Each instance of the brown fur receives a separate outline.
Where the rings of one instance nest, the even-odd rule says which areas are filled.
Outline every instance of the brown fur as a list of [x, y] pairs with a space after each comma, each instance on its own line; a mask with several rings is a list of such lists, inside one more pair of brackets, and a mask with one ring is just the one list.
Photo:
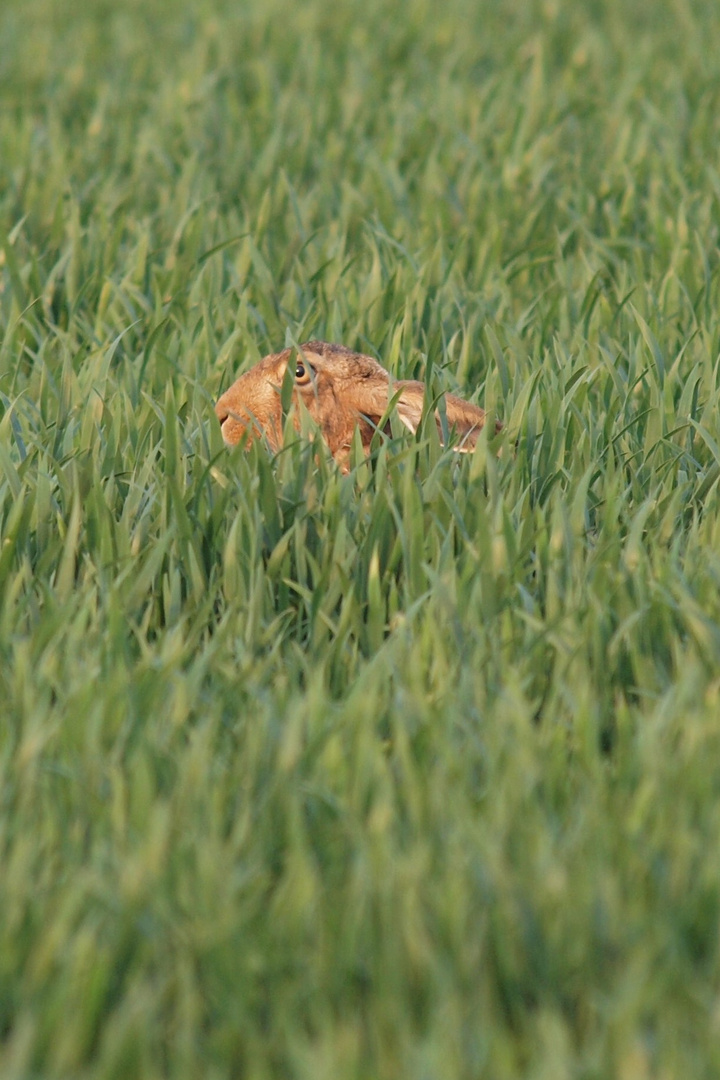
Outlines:
[[[425, 389], [423, 382], [405, 380], [391, 381], [388, 373], [375, 359], [338, 345], [313, 341], [301, 345], [294, 362], [304, 364], [306, 375], [304, 385], [297, 378], [293, 391], [293, 403], [303, 402], [308, 412], [318, 425], [334, 457], [346, 469], [354, 428], [359, 427], [363, 447], [368, 451], [371, 440], [392, 396], [399, 392], [396, 412], [409, 429], [415, 431], [421, 419]], [[279, 449], [282, 441], [283, 419], [280, 393], [287, 364], [295, 352], [292, 348], [265, 357], [235, 382], [219, 399], [215, 408], [226, 444], [232, 446], [263, 434], [274, 451]], [[473, 448], [485, 421], [484, 410], [450, 394], [445, 394], [445, 405], [448, 427], [460, 439], [456, 449], [467, 452]], [[442, 440], [441, 419], [436, 410], [438, 432]], [[296, 414], [295, 425], [299, 429], [299, 418]]]

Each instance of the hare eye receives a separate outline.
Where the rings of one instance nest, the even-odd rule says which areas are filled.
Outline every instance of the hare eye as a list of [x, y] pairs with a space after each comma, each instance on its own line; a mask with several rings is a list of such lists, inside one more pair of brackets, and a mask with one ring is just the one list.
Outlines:
[[308, 365], [300, 361], [296, 361], [295, 378], [297, 383], [302, 384], [309, 382], [310, 378], [310, 370]]

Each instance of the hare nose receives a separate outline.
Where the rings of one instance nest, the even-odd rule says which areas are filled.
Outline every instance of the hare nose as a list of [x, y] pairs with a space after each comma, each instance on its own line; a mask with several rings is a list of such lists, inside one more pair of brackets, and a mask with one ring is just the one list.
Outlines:
[[215, 407], [215, 411], [220, 424], [222, 428], [222, 426], [229, 415], [229, 412], [226, 406], [225, 407], [220, 400]]

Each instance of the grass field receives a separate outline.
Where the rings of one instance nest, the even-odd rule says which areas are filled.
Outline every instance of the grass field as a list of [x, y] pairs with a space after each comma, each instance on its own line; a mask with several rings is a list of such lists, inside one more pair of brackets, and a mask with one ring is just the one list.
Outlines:
[[[530, 1], [288, 0], [3, 0], [0, 21], [0, 1065], [2, 1080], [236, 1080], [715, 1079], [720, 1073], [720, 19], [715, 0]], [[395, 374], [466, 395], [506, 421], [499, 453], [484, 440], [464, 458], [440, 448], [432, 428], [387, 440], [345, 478], [313, 439], [292, 439], [282, 454], [226, 452], [211, 407], [222, 388], [263, 354], [315, 336], [376, 354]]]

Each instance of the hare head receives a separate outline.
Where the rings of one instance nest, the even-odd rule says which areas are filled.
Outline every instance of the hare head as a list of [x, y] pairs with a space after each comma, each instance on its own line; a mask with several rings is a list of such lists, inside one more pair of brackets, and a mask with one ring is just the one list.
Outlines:
[[[295, 363], [293, 403], [302, 402], [320, 430], [334, 457], [346, 470], [354, 430], [358, 426], [363, 447], [366, 451], [392, 397], [398, 395], [396, 405], [398, 416], [413, 433], [421, 420], [425, 390], [423, 382], [391, 380], [388, 372], [374, 359], [339, 345], [313, 341], [301, 345], [298, 351], [289, 348], [265, 357], [238, 379], [219, 399], [215, 408], [226, 445], [232, 446], [263, 435], [274, 452], [281, 447], [283, 427], [281, 391], [288, 363]], [[472, 450], [485, 421], [484, 410], [450, 394], [445, 394], [447, 428], [457, 434], [459, 451]], [[436, 411], [438, 431], [442, 440], [442, 423]], [[299, 428], [299, 418], [296, 414], [295, 425]]]

